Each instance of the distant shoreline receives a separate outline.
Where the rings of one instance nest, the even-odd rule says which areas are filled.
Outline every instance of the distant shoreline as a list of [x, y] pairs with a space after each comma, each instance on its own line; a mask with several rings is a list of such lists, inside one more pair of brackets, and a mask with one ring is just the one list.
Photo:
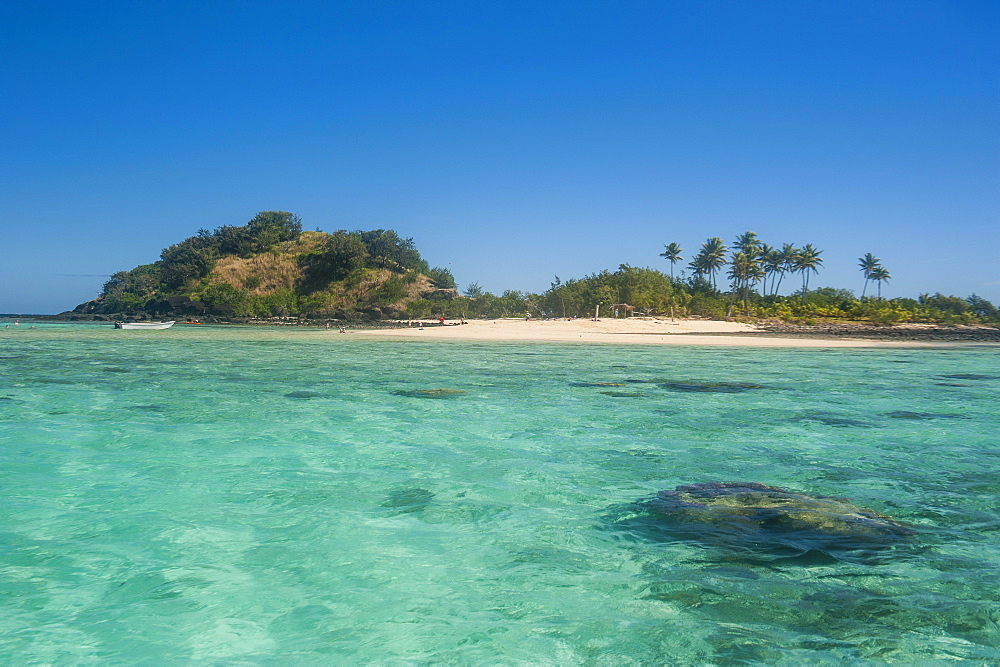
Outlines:
[[371, 329], [351, 329], [349, 333], [374, 337], [417, 338], [428, 340], [537, 341], [624, 344], [663, 344], [770, 347], [947, 347], [971, 345], [982, 346], [1000, 346], [1000, 329], [989, 327], [906, 325], [887, 327], [856, 325], [816, 325], [816, 329], [803, 325], [754, 324], [696, 319], [629, 318], [594, 321], [587, 319], [561, 320], [527, 320], [521, 319], [469, 320], [466, 325], [449, 321], [442, 327], [436, 322], [421, 329], [415, 327]]
[[[613, 344], [640, 344], [778, 347], [910, 347], [1000, 346], [1000, 328], [987, 326], [912, 324], [881, 326], [862, 323], [826, 323], [811, 325], [765, 322], [755, 324], [694, 318], [659, 318], [638, 317], [619, 319], [532, 319], [514, 318], [439, 322], [435, 320], [424, 320], [422, 329], [419, 320], [388, 320], [372, 322], [305, 321], [292, 319], [283, 320], [217, 321], [204, 322], [210, 325], [323, 329], [338, 334], [341, 326], [354, 336], [434, 340], [567, 342]], [[39, 322], [78, 322], [89, 321], [110, 324], [112, 320], [83, 318], [65, 319], [57, 315], [1, 315], [5, 319], [20, 319], [22, 323]]]

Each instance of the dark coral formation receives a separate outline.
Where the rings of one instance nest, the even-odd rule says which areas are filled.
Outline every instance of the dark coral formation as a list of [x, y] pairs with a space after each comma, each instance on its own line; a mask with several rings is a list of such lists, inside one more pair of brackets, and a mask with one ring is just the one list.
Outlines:
[[392, 510], [396, 513], [401, 514], [405, 514], [423, 511], [430, 505], [436, 495], [433, 492], [422, 488], [406, 488], [393, 491], [382, 504], [382, 507]]
[[896, 419], [913, 420], [948, 419], [968, 419], [965, 415], [950, 413], [932, 413], [905, 411], [894, 411], [886, 413], [888, 417]]
[[828, 426], [839, 427], [872, 427], [870, 423], [828, 411], [810, 410], [802, 413], [792, 418], [792, 421], [800, 421], [817, 422]]
[[464, 395], [468, 392], [462, 390], [442, 388], [435, 389], [400, 390], [393, 392], [395, 395], [422, 398], [432, 398], [436, 399], [453, 398]]
[[725, 393], [737, 393], [764, 388], [764, 386], [756, 383], [728, 382], [688, 381], [674, 381], [663, 383], [659, 385], [662, 388], [675, 391], [692, 392]]
[[811, 496], [755, 482], [717, 482], [682, 485], [671, 491], [662, 491], [648, 504], [653, 512], [682, 521], [695, 521], [739, 523], [780, 532], [808, 530], [834, 535], [910, 535], [912, 531], [886, 516], [872, 510], [854, 505], [844, 498], [821, 496]]
[[322, 395], [318, 392], [308, 391], [294, 391], [284, 395], [285, 397], [297, 399], [309, 399], [319, 397]]
[[665, 379], [627, 379], [621, 382], [610, 381], [604, 382], [570, 382], [568, 386], [577, 387], [593, 387], [598, 388], [621, 387], [631, 384], [656, 384], [659, 388], [672, 391], [710, 393], [737, 393], [768, 388], [764, 385], [755, 383], [741, 382], [690, 380], [682, 380], [678, 381]]
[[691, 540], [729, 549], [734, 552], [784, 558], [813, 554], [821, 554], [834, 560], [855, 560], [901, 543], [914, 534], [911, 529], [876, 511], [855, 505], [845, 498], [809, 495], [755, 482], [712, 482], [682, 485], [626, 507], [613, 522], [619, 527], [628, 529], [638, 536], [656, 540]]

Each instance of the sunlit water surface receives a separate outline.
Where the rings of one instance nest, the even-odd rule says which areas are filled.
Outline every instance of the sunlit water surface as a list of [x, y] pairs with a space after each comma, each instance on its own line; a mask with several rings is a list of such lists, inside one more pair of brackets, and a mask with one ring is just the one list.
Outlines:
[[[1000, 521], [997, 508], [1000, 491], [1000, 358], [996, 349], [802, 349], [401, 342], [319, 331], [179, 326], [160, 332], [115, 331], [106, 325], [23, 325], [0, 331], [0, 470], [0, 655], [16, 662], [230, 661], [676, 663], [1000, 660]], [[726, 540], [662, 539], [624, 519], [636, 501], [680, 484], [729, 480], [762, 482], [812, 494], [842, 496], [911, 526], [917, 534], [866, 559], [841, 558], [836, 550], [785, 557]], [[714, 390], [704, 382], [755, 386]]]

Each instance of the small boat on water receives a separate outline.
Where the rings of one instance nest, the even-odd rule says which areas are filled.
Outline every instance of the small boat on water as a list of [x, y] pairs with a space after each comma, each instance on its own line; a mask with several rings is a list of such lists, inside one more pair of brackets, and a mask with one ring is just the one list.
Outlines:
[[114, 329], [155, 330], [169, 329], [176, 321], [168, 321], [170, 322], [148, 323], [135, 323], [115, 322]]

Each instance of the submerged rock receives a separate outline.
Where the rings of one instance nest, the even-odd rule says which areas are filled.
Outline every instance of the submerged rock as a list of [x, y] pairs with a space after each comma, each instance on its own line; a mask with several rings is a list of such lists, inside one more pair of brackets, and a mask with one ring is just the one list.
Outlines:
[[435, 497], [434, 493], [426, 489], [420, 488], [407, 488], [397, 490], [390, 494], [388, 498], [382, 503], [382, 507], [393, 510], [397, 513], [404, 514], [418, 512], [425, 510]]
[[661, 388], [675, 391], [694, 392], [736, 393], [765, 388], [764, 385], [753, 383], [723, 382], [691, 381], [672, 381], [659, 384]]
[[322, 395], [318, 392], [308, 391], [294, 391], [284, 395], [285, 397], [297, 399], [309, 399], [319, 397]]
[[904, 411], [894, 411], [886, 413], [888, 417], [896, 419], [913, 420], [925, 420], [945, 418], [948, 419], [967, 419], [964, 415], [952, 413], [931, 413]]
[[452, 398], [464, 395], [468, 392], [463, 390], [440, 388], [435, 389], [401, 390], [392, 392], [396, 395], [403, 396], [426, 398], [435, 398], [439, 399], [446, 398]]
[[909, 528], [876, 511], [855, 505], [845, 498], [809, 495], [755, 482], [713, 482], [682, 485], [630, 506], [628, 513], [616, 520], [616, 524], [649, 539], [682, 539], [699, 541], [745, 553], [765, 554], [785, 559], [810, 552], [821, 552], [837, 560], [857, 560], [859, 553], [868, 554], [896, 544], [915, 533]]
[[872, 425], [867, 422], [825, 411], [807, 411], [793, 418], [793, 421], [813, 421], [821, 423], [825, 425], [837, 427], [869, 427]]
[[740, 521], [783, 531], [807, 529], [834, 534], [865, 534], [880, 533], [900, 535], [913, 534], [910, 530], [886, 516], [872, 510], [854, 505], [845, 498], [807, 495], [755, 482], [723, 482], [682, 485], [671, 491], [660, 491], [650, 505], [652, 511], [667, 516], [704, 521]]

